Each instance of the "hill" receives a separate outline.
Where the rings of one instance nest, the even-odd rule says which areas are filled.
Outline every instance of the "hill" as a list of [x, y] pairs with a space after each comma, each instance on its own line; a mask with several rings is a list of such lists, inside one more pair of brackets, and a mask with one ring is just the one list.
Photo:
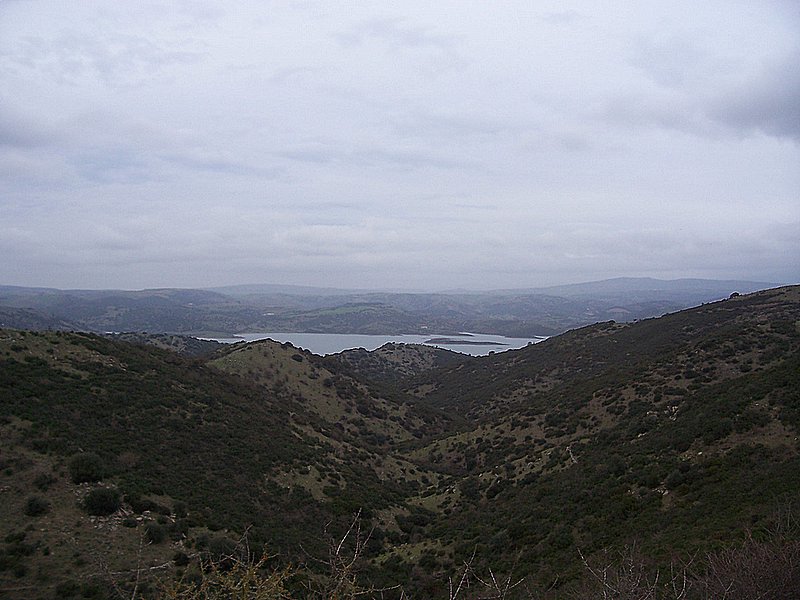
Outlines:
[[418, 534], [456, 549], [456, 556], [477, 547], [491, 557], [505, 556], [506, 568], [517, 561], [524, 571], [541, 569], [543, 564], [564, 578], [579, 546], [586, 553], [599, 552], [608, 545], [638, 538], [645, 551], [665, 557], [671, 552], [707, 549], [740, 536], [746, 527], [760, 524], [780, 498], [797, 500], [800, 483], [797, 434], [800, 429], [800, 287], [756, 293], [633, 324], [603, 323], [576, 330], [527, 348], [474, 361], [424, 376], [408, 388], [424, 400], [463, 417], [471, 425], [416, 452], [432, 468], [455, 473], [457, 483], [439, 490], [428, 502], [438, 513]]
[[224, 347], [222, 343], [211, 340], [204, 340], [189, 336], [159, 333], [122, 332], [122, 333], [104, 334], [108, 338], [135, 344], [149, 345], [166, 350], [170, 350], [187, 357], [197, 357], [210, 355]]
[[235, 286], [213, 290], [157, 289], [134, 291], [112, 290], [64, 290], [0, 286], [0, 320], [4, 327], [109, 332], [132, 331], [154, 333], [178, 333], [211, 337], [228, 337], [234, 333], [266, 331], [383, 334], [419, 333], [452, 334], [463, 331], [500, 334], [512, 337], [548, 336], [602, 320], [631, 321], [660, 315], [729, 296], [733, 291], [748, 292], [771, 285], [739, 281], [687, 280], [664, 281], [642, 278], [628, 278], [529, 290], [504, 290], [485, 292], [430, 293], [402, 293], [277, 286]]
[[332, 355], [328, 358], [329, 362], [337, 363], [342, 367], [348, 368], [363, 379], [388, 383], [397, 383], [432, 370], [438, 368], [456, 364], [469, 360], [469, 356], [441, 348], [420, 344], [388, 343], [370, 352], [362, 348], [348, 350]]
[[[0, 548], [0, 589], [26, 589], [31, 597], [50, 597], [59, 584], [80, 586], [98, 575], [98, 561], [104, 561], [107, 572], [120, 571], [122, 584], [136, 566], [123, 558], [133, 559], [140, 532], [160, 524], [163, 530], [162, 548], [148, 548], [148, 566], [173, 563], [174, 556], [195, 555], [210, 543], [227, 548], [245, 531], [255, 548], [264, 543], [287, 558], [302, 556], [301, 548], [322, 554], [320, 523], [346, 524], [360, 506], [376, 512], [402, 503], [422, 486], [438, 482], [438, 474], [424, 472], [401, 455], [390, 456], [389, 446], [444, 431], [448, 419], [434, 411], [393, 396], [385, 396], [323, 366], [323, 359], [287, 345], [268, 341], [226, 347], [209, 362], [185, 359], [171, 351], [87, 334], [4, 330], [0, 332], [0, 384], [3, 469], [0, 484], [7, 495], [0, 514], [6, 544]], [[80, 508], [92, 489], [117, 489], [122, 503], [112, 518], [99, 521]], [[87, 453], [99, 464], [88, 484], [74, 478], [69, 467]], [[47, 507], [46, 515], [28, 515], [25, 508], [31, 499]], [[105, 549], [117, 544], [121, 550], [106, 557]], [[122, 522], [133, 517], [130, 532]]]
[[0, 306], [0, 328], [11, 328], [35, 330], [61, 330], [80, 329], [79, 325], [53, 315], [32, 309], [27, 308], [23, 308]]
[[[800, 286], [749, 294], [637, 323], [604, 322], [568, 332], [531, 347], [478, 358], [396, 346], [326, 358], [268, 340], [224, 347], [207, 358], [188, 358], [154, 347], [79, 333], [0, 330], [0, 514], [0, 595], [35, 597], [106, 594], [108, 582], [130, 586], [145, 564], [150, 577], [199, 576], [197, 560], [206, 554], [231, 552], [245, 530], [252, 549], [264, 544], [283, 561], [313, 569], [326, 556], [325, 535], [341, 536], [358, 510], [372, 536], [361, 554], [364, 577], [379, 585], [401, 584], [416, 597], [446, 597], [447, 579], [468, 559], [473, 573], [512, 573], [563, 598], [580, 582], [586, 566], [603, 559], [605, 550], [636, 544], [654, 568], [677, 556], [696, 556], [700, 577], [710, 552], [737, 544], [769, 528], [774, 510], [800, 501]], [[109, 515], [91, 515], [91, 501], [120, 492]]]

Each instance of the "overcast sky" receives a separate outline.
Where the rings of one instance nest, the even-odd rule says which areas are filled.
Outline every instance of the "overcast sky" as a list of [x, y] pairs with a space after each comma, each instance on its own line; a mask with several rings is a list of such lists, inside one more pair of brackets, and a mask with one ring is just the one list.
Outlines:
[[200, 287], [241, 283], [280, 283], [365, 288], [421, 289], [527, 287], [623, 276], [741, 278], [782, 283], [800, 282], [800, 1], [760, 1], [454, 2], [263, 2], [48, 2], [0, 0], [0, 284], [87, 288]]

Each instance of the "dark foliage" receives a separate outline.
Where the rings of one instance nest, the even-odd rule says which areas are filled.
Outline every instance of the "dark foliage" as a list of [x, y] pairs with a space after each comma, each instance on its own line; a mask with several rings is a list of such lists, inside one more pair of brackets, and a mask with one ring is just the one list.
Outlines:
[[121, 494], [117, 489], [101, 487], [93, 489], [89, 492], [84, 500], [84, 507], [88, 514], [98, 516], [107, 516], [112, 514], [120, 508], [121, 500]]
[[92, 452], [83, 452], [73, 456], [69, 462], [69, 470], [71, 478], [74, 483], [95, 482], [102, 480], [105, 475], [105, 468], [102, 459], [96, 454]]
[[24, 511], [27, 516], [36, 517], [47, 513], [50, 508], [50, 502], [46, 499], [39, 496], [30, 496], [26, 502]]

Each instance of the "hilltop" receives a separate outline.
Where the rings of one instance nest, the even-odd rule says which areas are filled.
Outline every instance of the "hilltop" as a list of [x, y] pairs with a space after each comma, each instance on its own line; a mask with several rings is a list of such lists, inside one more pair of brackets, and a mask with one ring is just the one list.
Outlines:
[[346, 350], [329, 357], [329, 361], [336, 363], [365, 379], [378, 382], [397, 383], [434, 369], [457, 364], [469, 359], [469, 356], [444, 349], [421, 344], [406, 344], [390, 342], [370, 352], [362, 348]]
[[[325, 358], [269, 340], [223, 347], [202, 358], [184, 357], [171, 350], [83, 333], [0, 330], [0, 487], [3, 491], [0, 590], [24, 589], [33, 598], [114, 580], [122, 586], [135, 575], [140, 535], [146, 535], [142, 561], [169, 577], [194, 568], [200, 553], [229, 548], [246, 532], [253, 548], [264, 545], [282, 561], [314, 567], [314, 557], [326, 557], [325, 535], [342, 535], [358, 510], [373, 533], [364, 555], [363, 576], [379, 585], [402, 584], [420, 597], [442, 597], [445, 581], [471, 556], [475, 572], [512, 573], [564, 595], [585, 573], [580, 556], [599, 561], [605, 549], [635, 544], [655, 566], [678, 556], [703, 556], [769, 527], [774, 509], [800, 501], [800, 286], [744, 295], [632, 324], [608, 321], [579, 328], [523, 349], [475, 358], [424, 347], [388, 345], [372, 352], [352, 351]], [[119, 490], [119, 505], [108, 517], [87, 515], [85, 499], [100, 487]], [[96, 466], [88, 480], [76, 480], [73, 467], [88, 457]]]

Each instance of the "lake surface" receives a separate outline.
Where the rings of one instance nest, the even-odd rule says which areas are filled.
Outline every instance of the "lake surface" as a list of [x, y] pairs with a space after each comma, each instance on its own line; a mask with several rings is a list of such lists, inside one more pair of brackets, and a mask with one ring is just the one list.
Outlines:
[[491, 352], [501, 352], [506, 350], [522, 348], [530, 343], [537, 343], [547, 338], [542, 337], [528, 338], [511, 338], [499, 335], [466, 333], [457, 335], [375, 335], [353, 334], [312, 333], [261, 332], [239, 334], [232, 338], [204, 338], [226, 343], [233, 343], [243, 341], [249, 342], [264, 339], [270, 339], [280, 342], [290, 342], [295, 346], [308, 350], [314, 354], [323, 355], [337, 353], [347, 349], [362, 348], [373, 350], [389, 342], [412, 344], [423, 344], [431, 340], [444, 340], [426, 344], [474, 356], [487, 355]]

